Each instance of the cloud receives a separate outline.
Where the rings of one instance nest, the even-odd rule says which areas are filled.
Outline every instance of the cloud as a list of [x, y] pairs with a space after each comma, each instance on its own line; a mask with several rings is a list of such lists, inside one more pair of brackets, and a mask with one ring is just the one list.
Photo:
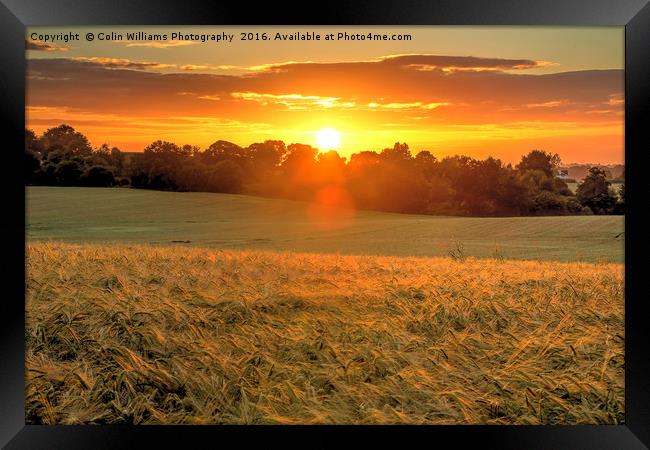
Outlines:
[[403, 55], [390, 55], [383, 58], [380, 61], [385, 64], [390, 64], [412, 69], [424, 71], [439, 70], [445, 72], [468, 71], [489, 71], [522, 70], [544, 67], [555, 64], [550, 62], [525, 59], [513, 59], [487, 58], [468, 56], [452, 56], [411, 54]]
[[199, 99], [209, 100], [213, 101], [217, 101], [221, 100], [221, 97], [212, 95], [201, 95], [203, 96], [198, 96]]
[[[55, 126], [61, 123], [72, 123], [76, 127], [82, 127], [83, 131], [94, 128], [113, 128], [116, 133], [141, 134], [151, 141], [159, 138], [160, 133], [169, 133], [189, 135], [193, 133], [202, 133], [220, 130], [245, 133], [252, 130], [261, 131], [268, 129], [270, 125], [265, 123], [257, 122], [247, 122], [230, 119], [226, 117], [180, 116], [173, 114], [167, 117], [161, 117], [157, 115], [146, 115], [135, 118], [118, 114], [64, 107], [34, 106], [26, 106], [26, 116], [31, 126]], [[114, 136], [105, 135], [103, 139], [109, 139]]]
[[180, 66], [180, 69], [188, 71], [194, 70], [198, 70], [209, 69], [210, 67], [211, 66], [203, 65], [186, 64]]
[[170, 69], [178, 69], [182, 71], [201, 71], [206, 72], [236, 69], [242, 69], [238, 66], [222, 65], [215, 66], [192, 64], [182, 64], [164, 63], [145, 61], [136, 61], [124, 58], [96, 57], [73, 57], [65, 59], [99, 65], [105, 68], [114, 69], [153, 70]]
[[74, 57], [69, 60], [88, 63], [92, 63], [110, 69], [131, 69], [140, 70], [153, 69], [172, 68], [177, 66], [174, 64], [165, 64], [154, 62], [138, 62], [127, 59], [103, 57]]
[[243, 70], [245, 69], [239, 66], [229, 65], [219, 65], [215, 66], [209, 65], [184, 64], [184, 65], [177, 66], [182, 70], [187, 71], [213, 71], [236, 70]]
[[35, 40], [25, 40], [27, 50], [42, 51], [69, 51], [70, 49], [69, 47], [61, 46], [56, 45], [52, 43], [46, 43], [41, 41]]
[[319, 64], [312, 61], [285, 61], [278, 63], [270, 63], [251, 66], [246, 67], [247, 70], [252, 71], [278, 71], [282, 70], [286, 66], [298, 65], [313, 64]]
[[540, 103], [533, 103], [524, 105], [525, 107], [530, 108], [555, 108], [560, 106], [564, 106], [570, 103], [566, 100], [550, 100], [552, 101], [548, 101]]
[[620, 106], [624, 105], [624, 99], [622, 94], [614, 94], [609, 96], [608, 100], [606, 102], [607, 105], [612, 106]]
[[123, 41], [127, 47], [142, 47], [162, 49], [173, 47], [193, 45], [198, 42], [190, 41], [169, 40], [171, 41], [162, 42], [158, 41], [146, 42]]
[[380, 64], [384, 66], [390, 66], [409, 70], [451, 72], [466, 71], [470, 72], [491, 71], [526, 70], [558, 65], [557, 63], [546, 61], [526, 59], [516, 59], [488, 58], [468, 56], [455, 56], [424, 54], [398, 54], [389, 55], [373, 60], [368, 61], [333, 63], [317, 63], [310, 61], [297, 62], [290, 61], [252, 66], [247, 69], [254, 71], [268, 71], [277, 72], [288, 71], [303, 66], [325, 65], [330, 64], [339, 65], [346, 64], [350, 65], [359, 64]]
[[411, 110], [416, 109], [421, 109], [430, 110], [435, 109], [441, 106], [446, 106], [451, 104], [447, 102], [421, 103], [423, 102], [399, 103], [379, 103], [373, 102], [366, 105], [370, 108], [400, 109], [407, 109]]
[[231, 93], [232, 98], [254, 101], [265, 105], [272, 103], [285, 106], [289, 109], [303, 109], [326, 108], [351, 108], [355, 106], [355, 102], [341, 102], [339, 98], [333, 97], [325, 97], [313, 95], [289, 94], [263, 94], [252, 92], [235, 92]]
[[[375, 60], [332, 63], [291, 62], [267, 66], [254, 72], [221, 74], [203, 72], [208, 65], [166, 64], [115, 58], [41, 58], [28, 60], [28, 105], [65, 106], [89, 110], [95, 109], [118, 114], [150, 116], [153, 110], [162, 116], [172, 114], [225, 117], [245, 123], [253, 117], [260, 122], [284, 122], [288, 127], [300, 110], [306, 113], [340, 110], [348, 120], [375, 120], [379, 123], [405, 123], [415, 116], [422, 127], [521, 121], [576, 122], [620, 120], [623, 102], [624, 71], [620, 70], [591, 70], [545, 74], [528, 74], [523, 68], [540, 66], [538, 61], [530, 60], [422, 55], [394, 55]], [[414, 70], [413, 63], [441, 67], [433, 70]], [[487, 68], [492, 70], [459, 70], [443, 71], [444, 67]]]

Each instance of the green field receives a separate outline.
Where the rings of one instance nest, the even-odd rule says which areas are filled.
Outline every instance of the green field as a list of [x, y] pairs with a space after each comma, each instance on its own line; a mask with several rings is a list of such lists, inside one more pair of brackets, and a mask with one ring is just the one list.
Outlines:
[[27, 187], [26, 192], [27, 213], [26, 228], [28, 240], [48, 239], [72, 242], [118, 242], [209, 247], [214, 248], [276, 250], [306, 252], [402, 256], [448, 256], [450, 251], [462, 247], [463, 256], [490, 258], [624, 262], [624, 217], [615, 216], [478, 218], [411, 215], [364, 211], [325, 210], [313, 211], [308, 203], [229, 194], [163, 192], [120, 188], [85, 188]]

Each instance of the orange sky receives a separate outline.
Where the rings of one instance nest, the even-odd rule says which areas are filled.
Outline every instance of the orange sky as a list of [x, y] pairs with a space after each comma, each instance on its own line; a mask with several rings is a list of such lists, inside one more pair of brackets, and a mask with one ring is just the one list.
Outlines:
[[[623, 27], [499, 27], [357, 27], [344, 29], [320, 27], [116, 27], [71, 28], [32, 27], [27, 30], [27, 126], [38, 133], [64, 122], [87, 135], [95, 147], [105, 142], [127, 151], [140, 151], [156, 138], [204, 147], [221, 138], [244, 146], [270, 138], [316, 145], [316, 131], [329, 127], [341, 132], [340, 154], [345, 155], [363, 150], [380, 150], [398, 141], [408, 143], [414, 153], [425, 148], [439, 157], [452, 154], [466, 154], [480, 159], [490, 155], [512, 163], [534, 147], [561, 154], [563, 162], [622, 163], [624, 155], [623, 54]], [[269, 34], [310, 30], [323, 36], [344, 30], [351, 33], [411, 34], [411, 41], [240, 41], [239, 34], [243, 31]], [[202, 34], [235, 34], [232, 42], [171, 41], [171, 32]], [[129, 41], [125, 33], [134, 31], [168, 35], [168, 40]], [[44, 36], [71, 32], [80, 34], [81, 41], [44, 43]], [[122, 35], [124, 40], [84, 40], [87, 32]]]

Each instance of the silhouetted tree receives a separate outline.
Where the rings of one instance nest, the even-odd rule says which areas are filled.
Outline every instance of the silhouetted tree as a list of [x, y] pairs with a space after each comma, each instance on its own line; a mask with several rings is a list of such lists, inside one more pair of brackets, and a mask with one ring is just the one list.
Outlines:
[[617, 201], [616, 197], [610, 189], [611, 184], [607, 178], [605, 171], [598, 167], [591, 167], [587, 176], [578, 186], [576, 194], [577, 199], [583, 206], [587, 206], [596, 214], [610, 214], [614, 211]]
[[624, 183], [620, 185], [618, 193], [618, 197], [614, 212], [617, 214], [624, 214], [625, 212], [625, 185]]
[[204, 161], [208, 163], [215, 163], [221, 161], [228, 160], [240, 162], [245, 158], [245, 151], [239, 146], [230, 142], [222, 140], [218, 140], [210, 145], [201, 155]]
[[502, 174], [499, 187], [498, 198], [498, 203], [501, 207], [502, 214], [515, 215], [524, 215], [529, 213], [533, 206], [533, 201], [530, 189], [524, 184], [519, 176], [510, 168], [506, 168], [506, 171]]
[[333, 184], [340, 185], [344, 182], [346, 174], [346, 158], [341, 156], [334, 150], [330, 150], [324, 153], [318, 153], [317, 158], [318, 165], [316, 172], [318, 182], [324, 184]]
[[25, 129], [25, 151], [28, 152], [28, 151], [33, 153], [37, 156], [39, 160], [42, 156], [43, 148], [41, 141], [32, 130]]
[[523, 157], [517, 167], [519, 171], [524, 172], [531, 170], [538, 170], [544, 173], [548, 178], [554, 178], [556, 174], [557, 169], [561, 162], [559, 155], [550, 153], [540, 150], [533, 150]]
[[80, 178], [82, 174], [82, 167], [77, 161], [71, 160], [64, 160], [57, 164], [54, 173], [57, 184], [63, 186], [78, 186], [80, 182]]
[[388, 161], [397, 162], [403, 162], [411, 160], [411, 153], [409, 147], [406, 143], [402, 143], [396, 142], [392, 148], [386, 148], [382, 150], [381, 154], [382, 158]]
[[324, 192], [337, 192], [360, 208], [408, 213], [480, 215], [579, 214], [592, 212], [598, 214], [621, 213], [624, 209], [624, 186], [617, 202], [604, 170], [594, 168], [578, 189], [578, 196], [574, 195], [563, 180], [555, 176], [560, 161], [558, 156], [541, 150], [533, 150], [523, 157], [515, 168], [491, 157], [481, 160], [459, 155], [437, 159], [430, 151], [424, 150], [413, 156], [407, 144], [398, 142], [380, 152], [364, 151], [350, 155], [349, 161], [335, 151], [321, 152], [312, 146], [296, 143], [287, 146], [280, 140], [268, 140], [243, 148], [231, 142], [218, 139], [203, 151], [198, 146], [155, 140], [139, 154], [126, 154], [106, 144], [92, 150], [86, 137], [66, 124], [48, 130], [39, 138], [30, 130], [25, 130], [25, 176], [27, 184], [71, 186], [124, 186], [164, 190], [242, 193], [313, 201]]
[[429, 179], [436, 174], [437, 164], [438, 162], [435, 156], [429, 151], [423, 150], [418, 153], [415, 158], [415, 165], [425, 178]]
[[280, 163], [287, 150], [284, 142], [277, 140], [267, 140], [264, 142], [251, 144], [247, 149], [248, 156], [256, 170], [270, 170], [278, 166]]
[[63, 124], [45, 131], [40, 140], [40, 144], [45, 156], [51, 152], [58, 150], [65, 156], [89, 156], [92, 151], [91, 147], [86, 137], [70, 126]]
[[38, 139], [33, 131], [26, 129], [25, 132], [25, 149], [24, 172], [25, 179], [27, 184], [31, 184], [38, 180], [39, 173], [41, 168], [41, 152], [42, 148]]
[[283, 196], [295, 199], [311, 199], [314, 195], [317, 184], [317, 164], [316, 157], [318, 150], [309, 145], [293, 143], [287, 147], [287, 151], [282, 161], [281, 167], [284, 180]]
[[211, 166], [207, 174], [207, 191], [210, 192], [235, 193], [240, 193], [242, 190], [244, 179], [244, 174], [238, 163], [232, 160], [222, 160]]
[[113, 171], [106, 167], [100, 166], [92, 166], [83, 173], [80, 177], [80, 183], [82, 186], [99, 187], [110, 187], [115, 185], [116, 183], [115, 177]]
[[372, 151], [363, 151], [351, 155], [347, 168], [346, 185], [356, 204], [361, 208], [376, 209], [380, 208], [382, 193], [378, 191], [377, 178], [375, 172], [381, 161], [379, 153]]

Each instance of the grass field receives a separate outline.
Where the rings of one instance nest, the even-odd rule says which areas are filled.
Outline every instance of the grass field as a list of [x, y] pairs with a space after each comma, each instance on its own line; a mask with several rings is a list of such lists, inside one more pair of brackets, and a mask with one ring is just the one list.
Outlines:
[[317, 208], [307, 203], [233, 195], [114, 189], [27, 187], [26, 422], [50, 424], [153, 423], [305, 423], [556, 424], [619, 423], [624, 421], [624, 340], [623, 217], [586, 216], [574, 217], [476, 218], [422, 216]]
[[29, 240], [50, 239], [72, 242], [122, 242], [219, 248], [400, 256], [448, 256], [450, 252], [462, 248], [463, 255], [487, 258], [624, 262], [624, 220], [622, 216], [531, 217], [493, 218], [443, 217], [329, 209], [315, 209], [306, 203], [237, 195], [202, 193], [179, 193], [126, 189], [27, 187], [27, 236]]
[[[27, 423], [195, 423], [292, 423], [572, 424], [621, 423], [624, 419], [624, 285], [622, 264], [343, 255], [207, 249], [127, 244], [78, 244], [31, 241], [27, 247], [26, 398]], [[196, 239], [189, 231], [202, 229], [201, 242], [230, 242], [245, 232], [298, 246], [298, 238], [279, 228], [278, 214], [293, 212], [292, 220], [301, 218], [298, 205], [226, 196], [183, 195], [125, 191], [30, 189], [31, 233], [46, 225], [55, 237], [74, 237], [83, 223], [97, 227], [82, 238], [129, 236], [143, 236], [144, 227], [160, 240], [168, 230]], [[428, 219], [364, 213], [356, 235], [371, 234], [377, 246], [390, 228], [405, 242], [406, 231], [424, 230], [456, 219]], [[480, 227], [496, 236], [500, 228], [488, 220], [459, 219], [477, 236]], [[576, 218], [612, 231], [608, 218]], [[131, 210], [110, 214], [120, 199], [129, 198]], [[187, 215], [201, 225], [184, 225], [182, 214], [173, 212], [182, 203]], [[227, 210], [241, 200], [247, 201], [247, 213]], [[224, 218], [214, 232], [207, 224], [216, 217]], [[336, 234], [328, 244], [353, 241]], [[300, 223], [301, 239], [314, 232]], [[556, 230], [569, 244], [568, 234], [578, 230]], [[271, 231], [263, 234], [262, 217], [266, 217]], [[63, 204], [73, 198], [77, 209]], [[223, 215], [211, 201], [224, 206]], [[541, 229], [528, 223], [530, 232]]]

